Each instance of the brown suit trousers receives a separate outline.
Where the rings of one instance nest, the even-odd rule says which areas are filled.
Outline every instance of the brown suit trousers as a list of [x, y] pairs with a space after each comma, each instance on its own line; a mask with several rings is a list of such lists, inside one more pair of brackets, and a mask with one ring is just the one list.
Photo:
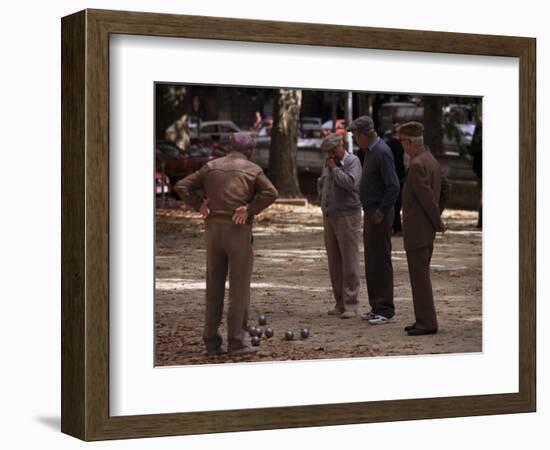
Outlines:
[[438, 327], [434, 301], [430, 273], [430, 264], [433, 251], [433, 245], [426, 246], [407, 251], [406, 253], [413, 300], [416, 328], [427, 330], [437, 330]]
[[250, 298], [250, 283], [253, 264], [252, 231], [252, 225], [237, 225], [230, 222], [224, 223], [219, 223], [206, 220], [206, 227], [205, 234], [207, 258], [205, 323], [203, 337], [207, 350], [217, 349], [221, 345], [222, 339], [218, 332], [223, 313], [226, 278], [229, 270], [229, 304], [227, 317], [228, 337], [228, 351], [235, 350], [245, 346], [244, 338], [248, 317], [248, 310]]

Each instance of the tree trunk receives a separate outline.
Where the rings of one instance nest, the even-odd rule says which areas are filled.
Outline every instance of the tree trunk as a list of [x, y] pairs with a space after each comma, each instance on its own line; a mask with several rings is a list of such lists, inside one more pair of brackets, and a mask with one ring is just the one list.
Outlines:
[[299, 133], [299, 119], [302, 97], [302, 90], [280, 89], [275, 91], [273, 110], [273, 122], [269, 158], [268, 174], [270, 179], [279, 192], [280, 197], [287, 198], [296, 198], [302, 195], [299, 187], [297, 165], [297, 144]]
[[425, 143], [430, 149], [434, 155], [441, 155], [444, 151], [443, 140], [444, 136], [442, 110], [444, 98], [441, 96], [425, 96], [423, 100], [424, 108]]

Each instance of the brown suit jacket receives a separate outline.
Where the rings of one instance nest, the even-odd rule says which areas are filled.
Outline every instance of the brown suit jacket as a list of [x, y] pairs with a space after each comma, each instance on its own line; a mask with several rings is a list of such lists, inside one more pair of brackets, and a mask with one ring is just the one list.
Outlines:
[[403, 214], [403, 228], [404, 246], [406, 251], [412, 250], [429, 245], [433, 245], [436, 231], [442, 231], [442, 224], [440, 216], [450, 193], [450, 184], [443, 173], [439, 164], [428, 149], [423, 149], [412, 158], [404, 187], [402, 196]]
[[204, 199], [208, 199], [208, 206], [211, 212], [207, 220], [212, 221], [230, 221], [235, 210], [241, 206], [248, 206], [249, 218], [249, 224], [253, 217], [276, 200], [278, 194], [275, 188], [258, 165], [248, 160], [246, 156], [237, 152], [230, 152], [228, 156], [210, 161], [198, 171], [190, 175], [176, 183], [174, 190], [186, 203], [198, 211]]

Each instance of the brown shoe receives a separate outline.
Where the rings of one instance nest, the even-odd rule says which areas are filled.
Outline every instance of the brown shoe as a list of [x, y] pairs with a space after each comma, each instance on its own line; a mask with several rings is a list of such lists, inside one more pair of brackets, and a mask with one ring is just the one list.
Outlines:
[[207, 356], [219, 356], [224, 354], [225, 352], [220, 348], [217, 348], [213, 349], [208, 349], [206, 352]]
[[246, 346], [237, 349], [231, 350], [230, 349], [228, 353], [231, 355], [240, 355], [253, 354], [257, 352], [257, 348]]
[[337, 315], [339, 316], [343, 314], [344, 312], [344, 310], [334, 307], [334, 308], [328, 311], [327, 314], [330, 315], [336, 316]]
[[416, 327], [406, 332], [409, 336], [413, 336], [430, 335], [436, 334], [438, 330], [436, 329], [429, 330], [425, 329], [420, 329]]

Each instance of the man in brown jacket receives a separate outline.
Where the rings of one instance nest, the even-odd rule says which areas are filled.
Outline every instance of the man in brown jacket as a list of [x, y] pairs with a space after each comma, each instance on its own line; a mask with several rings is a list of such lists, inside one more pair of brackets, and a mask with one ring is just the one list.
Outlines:
[[447, 228], [440, 218], [450, 191], [450, 184], [442, 172], [439, 164], [428, 149], [424, 146], [423, 137], [424, 126], [418, 122], [408, 122], [399, 127], [399, 138], [405, 151], [410, 157], [410, 165], [402, 196], [403, 214], [403, 235], [411, 285], [415, 318], [415, 323], [404, 328], [408, 335], [415, 336], [437, 333], [438, 327], [430, 275], [430, 265], [436, 231], [445, 232]]
[[222, 338], [218, 332], [223, 312], [225, 284], [228, 271], [230, 290], [227, 322], [228, 332], [228, 352], [234, 354], [254, 352], [253, 348], [244, 343], [245, 329], [247, 325], [250, 294], [250, 283], [253, 261], [252, 234], [252, 222], [254, 216], [274, 202], [277, 196], [277, 191], [259, 166], [249, 161], [255, 150], [255, 141], [248, 133], [238, 132], [231, 136], [229, 151], [227, 156], [209, 162], [198, 171], [179, 181], [174, 188], [175, 192], [188, 204], [201, 213], [205, 219], [205, 235], [207, 259], [205, 324], [203, 337], [208, 355], [214, 356], [222, 353]]

